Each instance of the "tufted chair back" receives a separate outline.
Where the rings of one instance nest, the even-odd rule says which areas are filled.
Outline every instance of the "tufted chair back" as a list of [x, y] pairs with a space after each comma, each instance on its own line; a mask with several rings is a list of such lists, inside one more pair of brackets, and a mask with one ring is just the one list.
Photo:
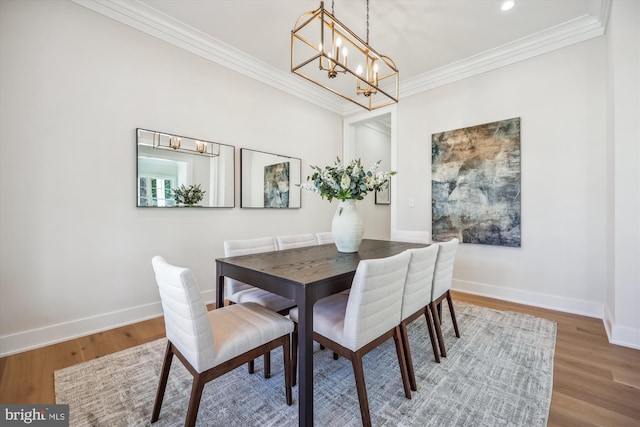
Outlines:
[[434, 271], [439, 248], [439, 244], [435, 243], [427, 247], [416, 249], [409, 249], [411, 256], [404, 291], [402, 309], [402, 320], [406, 319], [410, 316], [423, 308], [428, 306], [431, 301]]
[[163, 309], [167, 337], [198, 372], [203, 372], [214, 365], [214, 341], [205, 303], [201, 298], [200, 290], [191, 271], [186, 268], [178, 267], [168, 264], [163, 257], [157, 256], [152, 259], [152, 263], [160, 293]]
[[435, 267], [433, 283], [432, 300], [434, 300], [448, 291], [451, 287], [454, 263], [459, 240], [455, 238], [447, 242], [440, 243]]
[[364, 260], [360, 261], [353, 280], [344, 318], [344, 342], [346, 347], [354, 351], [371, 342], [386, 332], [395, 328], [401, 321], [401, 308], [403, 291], [411, 254], [407, 251], [387, 258]]

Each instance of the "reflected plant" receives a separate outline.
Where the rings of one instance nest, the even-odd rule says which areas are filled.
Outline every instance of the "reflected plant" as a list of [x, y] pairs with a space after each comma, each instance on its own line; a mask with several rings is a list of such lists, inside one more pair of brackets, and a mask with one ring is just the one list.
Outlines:
[[187, 187], [183, 184], [177, 189], [172, 189], [174, 199], [178, 204], [182, 204], [189, 207], [195, 205], [202, 200], [206, 191], [203, 191], [200, 184], [195, 185], [191, 185]]

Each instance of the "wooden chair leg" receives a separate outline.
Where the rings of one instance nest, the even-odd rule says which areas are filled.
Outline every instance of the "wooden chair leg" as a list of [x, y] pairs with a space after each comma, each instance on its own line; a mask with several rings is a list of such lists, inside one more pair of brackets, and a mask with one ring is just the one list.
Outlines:
[[153, 423], [158, 420], [167, 383], [173, 357], [172, 345], [170, 341], [168, 341], [162, 366], [161, 370], [160, 381], [158, 387], [155, 401], [152, 414], [151, 423]]
[[406, 398], [411, 399], [410, 381], [408, 377], [406, 361], [404, 348], [401, 341], [401, 335], [400, 326], [396, 326], [393, 337], [395, 343], [399, 366], [403, 383]]
[[361, 356], [356, 354], [352, 359], [352, 364], [360, 407], [360, 409], [363, 427], [372, 427], [371, 420], [365, 381]]
[[417, 387], [411, 354], [407, 331], [407, 324], [403, 321], [400, 326], [401, 338], [402, 344], [404, 348], [404, 353], [409, 381], [410, 386], [411, 390], [416, 391]]
[[288, 406], [292, 406], [292, 377], [291, 354], [290, 337], [287, 335], [284, 342], [283, 347], [284, 370], [285, 384], [285, 388], [286, 402]]
[[436, 363], [440, 363], [440, 356], [436, 342], [436, 340], [433, 322], [431, 317], [429, 314], [430, 310], [429, 307], [426, 307], [425, 314], [430, 340], [434, 356]]
[[271, 376], [270, 372], [271, 364], [270, 352], [266, 352], [263, 356], [264, 362], [264, 378], [270, 378]]
[[438, 313], [438, 308], [436, 302], [431, 302], [430, 305], [431, 312], [434, 322], [434, 327], [438, 341], [440, 349], [440, 353], [442, 357], [446, 357], [446, 351], [442, 334], [440, 321]]
[[457, 338], [460, 338], [460, 335], [454, 309], [451, 296], [450, 291], [447, 291], [446, 296], [447, 301], [451, 315], [452, 321], [454, 327], [455, 333]]
[[333, 358], [334, 360], [338, 360], [339, 358], [339, 354], [334, 352], [333, 354]]
[[195, 374], [193, 380], [192, 389], [187, 412], [185, 423], [185, 427], [194, 427], [197, 419], [198, 411], [203, 390], [206, 383], [202, 378], [201, 374]]

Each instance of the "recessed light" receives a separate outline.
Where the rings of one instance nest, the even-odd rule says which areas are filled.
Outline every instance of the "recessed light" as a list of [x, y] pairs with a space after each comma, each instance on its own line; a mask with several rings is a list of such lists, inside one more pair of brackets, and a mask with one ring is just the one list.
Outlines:
[[515, 4], [515, 1], [513, 0], [507, 0], [502, 3], [501, 8], [502, 11], [507, 11], [513, 8]]

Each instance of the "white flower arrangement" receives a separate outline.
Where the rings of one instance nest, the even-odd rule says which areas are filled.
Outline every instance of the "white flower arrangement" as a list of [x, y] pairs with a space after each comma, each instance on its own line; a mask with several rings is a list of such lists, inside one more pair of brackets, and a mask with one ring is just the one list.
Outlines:
[[310, 166], [315, 171], [311, 176], [307, 177], [307, 182], [300, 185], [303, 190], [318, 194], [324, 199], [325, 197], [331, 202], [333, 198], [343, 201], [350, 199], [361, 200], [371, 191], [378, 191], [388, 187], [390, 177], [396, 174], [396, 171], [380, 172], [377, 170], [381, 161], [376, 162], [369, 170], [365, 170], [362, 166], [361, 159], [353, 160], [347, 165], [343, 164], [339, 157], [338, 157], [334, 165], [325, 167], [324, 169], [317, 166]]

